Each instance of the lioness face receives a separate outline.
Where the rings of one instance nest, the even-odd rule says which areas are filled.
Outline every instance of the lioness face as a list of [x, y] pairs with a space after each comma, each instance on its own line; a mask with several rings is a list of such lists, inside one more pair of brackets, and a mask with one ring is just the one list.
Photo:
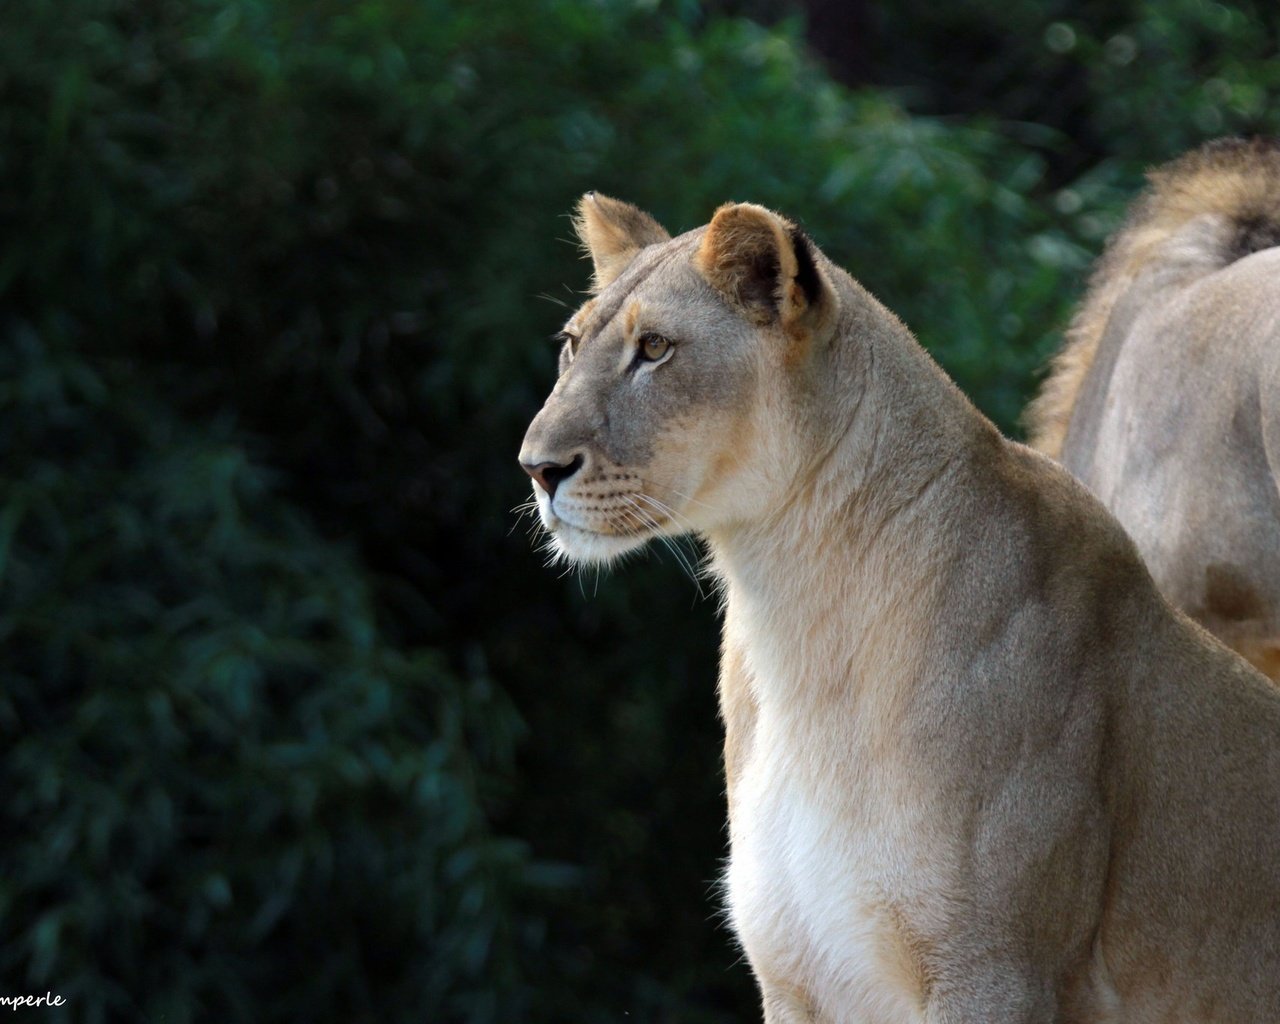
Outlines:
[[728, 454], [749, 439], [757, 376], [753, 331], [715, 293], [690, 264], [695, 246], [685, 238], [648, 247], [620, 276], [577, 311], [565, 326], [558, 381], [527, 433], [519, 459], [532, 474], [539, 515], [559, 555], [584, 562], [609, 560], [642, 545], [650, 537], [712, 527], [718, 511], [732, 504], [724, 490], [733, 462]]
[[[557, 384], [526, 433], [519, 460], [532, 478], [539, 514], [557, 555], [579, 562], [605, 562], [641, 546], [652, 536], [711, 531], [768, 505], [783, 482], [779, 470], [795, 463], [777, 447], [786, 430], [762, 429], [762, 417], [777, 416], [779, 406], [762, 385], [768, 359], [784, 361], [784, 320], [806, 297], [790, 287], [796, 264], [785, 221], [757, 207], [723, 207], [711, 225], [672, 239], [654, 221], [630, 205], [589, 193], [580, 206], [578, 228], [595, 261], [597, 293], [565, 323]], [[760, 438], [775, 438], [764, 451]], [[810, 255], [805, 271], [816, 274]], [[790, 290], [779, 298], [780, 282]]]

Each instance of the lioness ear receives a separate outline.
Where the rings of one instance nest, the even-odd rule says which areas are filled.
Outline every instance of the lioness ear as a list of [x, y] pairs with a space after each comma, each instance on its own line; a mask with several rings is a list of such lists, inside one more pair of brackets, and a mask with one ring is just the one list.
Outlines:
[[633, 205], [593, 192], [587, 192], [579, 202], [574, 222], [578, 236], [591, 255], [594, 266], [594, 291], [600, 291], [619, 276], [644, 246], [669, 241], [670, 235], [648, 214]]
[[830, 304], [829, 287], [816, 263], [812, 244], [802, 230], [778, 215], [753, 203], [721, 205], [712, 219], [695, 258], [695, 266], [712, 285], [758, 323], [780, 322], [784, 327], [815, 326]]

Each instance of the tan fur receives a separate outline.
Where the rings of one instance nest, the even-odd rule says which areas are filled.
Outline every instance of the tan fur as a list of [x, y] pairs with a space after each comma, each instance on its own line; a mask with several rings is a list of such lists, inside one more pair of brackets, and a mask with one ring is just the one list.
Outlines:
[[[541, 517], [559, 557], [604, 562], [659, 536], [692, 531], [705, 539], [725, 600], [720, 685], [732, 852], [725, 881], [730, 919], [758, 980], [767, 1024], [1033, 1024], [1270, 1022], [1280, 1004], [1280, 698], [1255, 672], [1161, 599], [1125, 533], [1089, 493], [1051, 461], [1000, 436], [939, 371], [897, 319], [776, 214], [751, 206], [721, 208], [710, 226], [645, 248], [565, 328], [578, 342], [520, 452], [526, 467], [562, 466], [553, 495], [535, 484]], [[637, 333], [671, 338], [671, 355], [658, 364], [637, 360]], [[637, 508], [662, 512], [662, 520], [637, 529]]]
[[1150, 174], [1151, 188], [1135, 205], [1126, 224], [1109, 245], [1040, 394], [1027, 410], [1032, 445], [1061, 462], [1100, 496], [1133, 535], [1164, 594], [1274, 678], [1280, 678], [1280, 508], [1276, 500], [1276, 466], [1267, 441], [1276, 412], [1272, 385], [1280, 368], [1280, 279], [1262, 251], [1280, 243], [1280, 145], [1266, 141], [1221, 140]]
[[724, 751], [724, 765], [728, 794], [731, 798], [744, 766], [750, 756], [756, 711], [755, 702], [751, 695], [742, 650], [726, 646], [721, 657], [719, 689], [721, 716], [725, 724], [726, 736]]
[[575, 230], [594, 262], [593, 290], [600, 291], [614, 280], [642, 248], [669, 240], [669, 235], [650, 215], [631, 205], [594, 192], [585, 194], [580, 201], [573, 221]]
[[[749, 204], [726, 204], [717, 211], [709, 225], [695, 260], [696, 265], [712, 285], [738, 303], [754, 318], [767, 323], [774, 315], [774, 311], [763, 299], [784, 303], [789, 317], [794, 318], [797, 305], [790, 285], [797, 272], [795, 256], [787, 243], [786, 232], [789, 226], [763, 208]], [[762, 283], [768, 285], [765, 294], [751, 294]], [[779, 282], [786, 282], [786, 294], [781, 296]]]

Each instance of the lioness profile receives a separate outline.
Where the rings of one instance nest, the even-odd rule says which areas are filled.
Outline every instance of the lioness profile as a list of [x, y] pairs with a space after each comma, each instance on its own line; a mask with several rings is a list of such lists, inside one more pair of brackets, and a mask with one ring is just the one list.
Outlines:
[[1280, 144], [1232, 139], [1210, 144], [1151, 174], [1151, 186], [1108, 247], [1041, 394], [1029, 410], [1032, 446], [1058, 459], [1096, 494], [1128, 530], [1166, 596], [1276, 679], [1280, 679], [1280, 247]]
[[761, 987], [766, 1022], [787, 1022], [1274, 1022], [1280, 1019], [1280, 699], [1260, 674], [1163, 601], [1123, 529], [1083, 487], [1049, 459], [1006, 439], [955, 389], [898, 320], [785, 219], [754, 204], [724, 205], [707, 226], [673, 238], [637, 207], [590, 194], [579, 205], [579, 231], [595, 263], [595, 295], [567, 321], [558, 381], [520, 451], [553, 545], [567, 560], [605, 562], [665, 533], [703, 536], [726, 602], [721, 677], [731, 848], [726, 878], [729, 916]]

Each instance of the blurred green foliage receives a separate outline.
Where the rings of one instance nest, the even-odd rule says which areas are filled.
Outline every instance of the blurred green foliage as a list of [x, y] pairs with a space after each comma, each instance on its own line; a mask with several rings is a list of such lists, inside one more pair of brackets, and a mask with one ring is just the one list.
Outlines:
[[[1065, 185], [1087, 170], [1127, 172], [1167, 160], [1217, 134], [1270, 132], [1275, 130], [1274, 100], [1280, 87], [1280, 11], [1267, 0], [1042, 0], [1038, 2], [970, 0], [962, 4], [940, 4], [924, 0], [877, 3], [864, 0], [720, 0], [724, 8], [757, 8], [757, 13], [776, 19], [812, 8], [820, 26], [824, 7], [861, 8], [863, 32], [855, 41], [812, 38], [818, 50], [843, 59], [831, 69], [842, 81], [887, 88], [911, 109], [968, 117], [978, 112], [995, 117], [1006, 127], [1047, 126], [1050, 180]], [[1034, 145], [1047, 139], [1040, 133], [1027, 139]]]
[[807, 55], [798, 19], [762, 26], [725, 3], [389, 0], [70, 0], [0, 7], [0, 821], [0, 994], [51, 989], [70, 999], [63, 1019], [94, 1021], [726, 1021], [755, 1015], [752, 984], [715, 915], [723, 814], [714, 705], [715, 612], [669, 562], [635, 564], [616, 579], [558, 579], [543, 570], [510, 509], [528, 496], [513, 456], [554, 374], [553, 334], [587, 281], [565, 215], [591, 187], [640, 203], [676, 232], [699, 225], [722, 200], [749, 199], [786, 211], [905, 320], [985, 411], [1011, 429], [1037, 369], [1054, 345], [1085, 268], [1147, 165], [1225, 129], [1276, 129], [1275, 35], [1257, 8], [1209, 3], [882, 5], [870, 20], [880, 45], [849, 92]]
[[185, 425], [128, 366], [94, 368], [63, 343], [11, 320], [0, 356], [4, 508], [0, 523], [0, 622], [5, 652], [0, 697], [3, 856], [1, 976], [8, 992], [51, 989], [67, 998], [76, 1020], [422, 1019], [411, 1008], [425, 1002], [476, 1019], [493, 1015], [495, 982], [511, 979], [511, 966], [493, 958], [495, 944], [511, 956], [510, 887], [534, 882], [521, 847], [492, 835], [479, 808], [487, 773], [508, 772], [517, 720], [510, 703], [483, 672], [451, 675], [435, 652], [396, 650], [380, 633], [369, 589], [350, 550], [322, 539], [276, 492], [278, 487], [221, 420]]

